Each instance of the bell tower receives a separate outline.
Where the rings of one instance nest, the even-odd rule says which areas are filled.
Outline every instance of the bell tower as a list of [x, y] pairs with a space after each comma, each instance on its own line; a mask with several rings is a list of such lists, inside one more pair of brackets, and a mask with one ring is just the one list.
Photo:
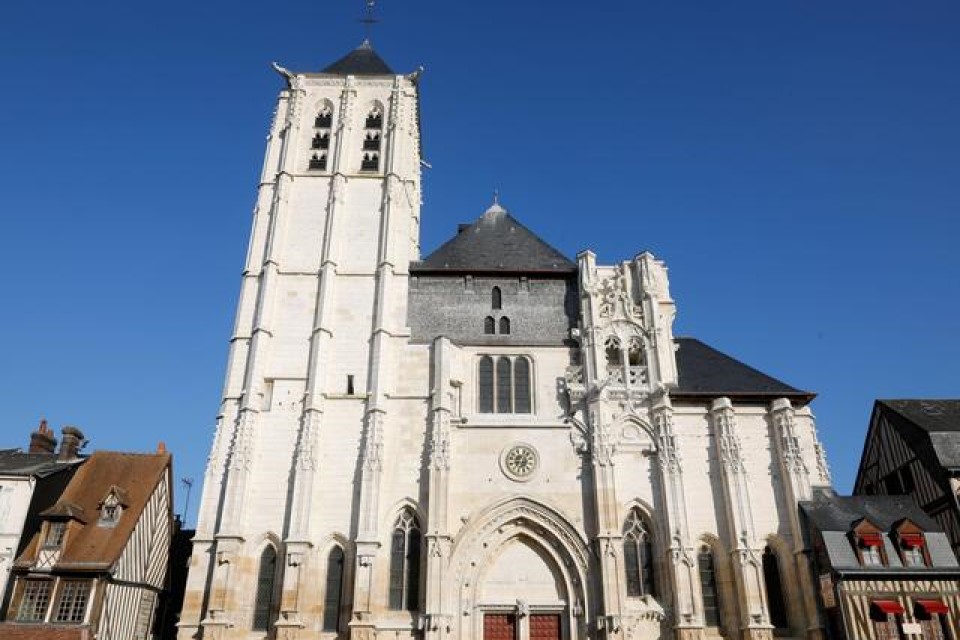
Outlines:
[[[284, 82], [269, 131], [214, 440], [208, 460], [185, 602], [180, 623], [180, 638], [245, 636], [252, 630], [321, 628], [303, 609], [303, 603], [317, 599], [315, 578], [307, 574], [327, 560], [320, 527], [354, 536], [358, 557], [373, 538], [378, 499], [382, 425], [388, 412], [386, 400], [400, 350], [410, 334], [406, 326], [408, 265], [419, 258], [419, 224], [421, 191], [417, 74], [396, 74], [367, 42], [319, 72], [292, 72], [274, 63]], [[362, 589], [357, 587], [354, 608], [362, 607]]]

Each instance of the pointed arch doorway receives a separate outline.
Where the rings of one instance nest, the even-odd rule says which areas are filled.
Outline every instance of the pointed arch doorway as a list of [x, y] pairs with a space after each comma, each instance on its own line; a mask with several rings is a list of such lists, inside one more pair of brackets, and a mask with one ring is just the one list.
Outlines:
[[480, 581], [478, 608], [483, 618], [482, 633], [483, 640], [562, 640], [570, 635], [564, 633], [563, 622], [569, 601], [562, 576], [553, 558], [528, 537], [521, 535], [506, 542], [492, 558]]

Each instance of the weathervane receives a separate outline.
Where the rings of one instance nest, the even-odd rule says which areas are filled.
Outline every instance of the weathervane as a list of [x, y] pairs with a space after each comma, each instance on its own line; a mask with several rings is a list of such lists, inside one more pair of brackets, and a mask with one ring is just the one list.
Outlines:
[[376, 4], [376, 0], [365, 0], [365, 16], [357, 20], [365, 26], [365, 42], [369, 43], [371, 36], [372, 26], [380, 21], [374, 15]]

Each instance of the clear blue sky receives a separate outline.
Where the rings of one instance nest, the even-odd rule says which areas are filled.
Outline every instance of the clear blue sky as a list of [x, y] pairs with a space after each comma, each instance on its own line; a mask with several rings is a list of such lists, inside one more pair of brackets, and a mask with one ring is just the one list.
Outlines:
[[[695, 336], [779, 378], [821, 394], [813, 405], [839, 490], [850, 490], [874, 397], [960, 397], [960, 256], [960, 3], [953, 1], [789, 1], [550, 3], [497, 0], [469, 3], [382, 0], [374, 46], [397, 71], [427, 67], [422, 84], [425, 157], [423, 244], [427, 252], [485, 209], [496, 186], [511, 212], [570, 256], [587, 246], [609, 263], [648, 249], [667, 261], [678, 306], [677, 334]], [[265, 135], [280, 80], [268, 67], [274, 59], [295, 70], [318, 70], [360, 43], [362, 2], [128, 1], [7, 1], [0, 19], [0, 209], [0, 252], [0, 446], [22, 445], [39, 418], [82, 426], [95, 448], [149, 450], [162, 438], [175, 455], [176, 475], [202, 478], [219, 396]]]

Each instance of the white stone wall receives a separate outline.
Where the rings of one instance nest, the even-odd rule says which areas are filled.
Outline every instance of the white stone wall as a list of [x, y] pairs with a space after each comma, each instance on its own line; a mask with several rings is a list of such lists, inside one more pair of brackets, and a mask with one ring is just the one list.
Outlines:
[[[792, 635], [818, 635], [801, 547], [795, 501], [829, 480], [811, 413], [782, 399], [768, 404], [729, 398], [682, 399], [674, 393], [678, 380], [672, 328], [676, 311], [664, 263], [647, 252], [618, 265], [598, 265], [590, 252], [579, 255], [579, 347], [457, 344], [444, 337], [416, 345], [408, 328], [408, 263], [418, 258], [420, 184], [416, 86], [412, 78], [343, 78], [297, 74], [281, 95], [270, 133], [217, 428], [210, 456], [181, 627], [181, 638], [260, 638], [263, 633], [251, 632], [260, 555], [268, 544], [279, 554], [271, 623], [282, 638], [334, 638], [322, 629], [327, 554], [335, 544], [346, 550], [341, 636], [479, 640], [485, 612], [560, 615], [564, 640], [604, 636], [701, 638], [718, 632], [705, 627], [696, 554], [706, 545], [715, 552], [726, 636], [765, 639], [772, 635], [760, 558], [768, 545], [778, 553], [785, 592], [806, 594], [789, 604]], [[483, 355], [523, 356], [532, 363], [532, 414], [480, 414], [477, 369]], [[415, 513], [423, 540], [419, 602], [414, 613], [388, 607], [392, 525], [405, 507]], [[624, 576], [623, 522], [635, 507], [651, 525], [655, 557], [657, 596], [628, 597]], [[380, 172], [359, 172], [364, 117], [374, 103], [385, 113]], [[327, 103], [334, 111], [327, 171], [308, 169], [314, 114]], [[517, 444], [535, 452], [536, 468], [523, 479], [506, 469], [505, 455]], [[611, 366], [606, 353], [612, 343], [621, 347], [624, 363]], [[634, 344], [639, 362], [627, 362]]]
[[9, 578], [12, 565], [22, 533], [35, 485], [33, 478], [17, 476], [0, 476], [0, 599], [5, 592]]

